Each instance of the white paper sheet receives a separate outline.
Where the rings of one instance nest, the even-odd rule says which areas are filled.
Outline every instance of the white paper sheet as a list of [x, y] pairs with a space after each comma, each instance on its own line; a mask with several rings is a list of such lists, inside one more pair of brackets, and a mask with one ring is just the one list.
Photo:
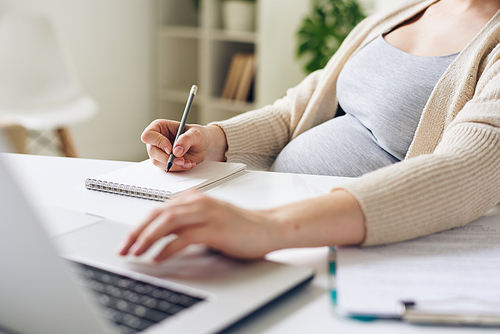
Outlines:
[[362, 248], [353, 247], [339, 248], [337, 255], [337, 287], [339, 311], [348, 314], [366, 314], [382, 316], [395, 316], [397, 302], [403, 300], [410, 300], [423, 303], [453, 312], [477, 311], [485, 308], [495, 314], [500, 314], [500, 215], [481, 218], [463, 227], [404, 242], [382, 246]]

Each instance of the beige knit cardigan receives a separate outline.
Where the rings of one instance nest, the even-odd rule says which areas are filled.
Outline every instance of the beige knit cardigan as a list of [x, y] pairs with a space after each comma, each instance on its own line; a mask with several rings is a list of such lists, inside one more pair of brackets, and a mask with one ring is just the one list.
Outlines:
[[[500, 73], [500, 12], [498, 12], [456, 58], [438, 82], [426, 105], [405, 160], [354, 179], [341, 187], [354, 195], [361, 205], [366, 220], [366, 236], [363, 245], [375, 245], [408, 239], [467, 224], [480, 216], [500, 202]], [[337, 108], [336, 83], [338, 75], [344, 64], [356, 51], [382, 33], [412, 17], [437, 0], [411, 0], [399, 4], [387, 12], [374, 15], [366, 19], [355, 28], [323, 70], [312, 73], [297, 86], [288, 90], [286, 96], [273, 104], [218, 123], [226, 134], [228, 143], [227, 160], [245, 162], [251, 169], [269, 169], [278, 154], [289, 141], [311, 128], [334, 117]]]

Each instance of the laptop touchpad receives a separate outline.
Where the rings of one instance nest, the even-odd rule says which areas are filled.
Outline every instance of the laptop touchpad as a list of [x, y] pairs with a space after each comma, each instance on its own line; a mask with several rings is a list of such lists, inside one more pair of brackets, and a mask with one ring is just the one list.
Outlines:
[[245, 265], [245, 262], [229, 259], [209, 250], [204, 245], [192, 245], [176, 254], [170, 259], [159, 264], [153, 263], [152, 258], [173, 238], [167, 237], [162, 239], [140, 258], [131, 255], [124, 257], [118, 255], [117, 248], [130, 227], [124, 224], [103, 220], [103, 221], [54, 239], [62, 255], [71, 259], [77, 260], [93, 261], [127, 269], [153, 276], [164, 278], [190, 279], [206, 281], [212, 279], [216, 279]]

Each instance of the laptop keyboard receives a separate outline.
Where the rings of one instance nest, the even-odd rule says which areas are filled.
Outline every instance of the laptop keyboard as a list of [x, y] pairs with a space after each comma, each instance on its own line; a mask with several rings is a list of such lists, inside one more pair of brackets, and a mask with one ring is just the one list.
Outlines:
[[120, 331], [124, 334], [130, 334], [142, 331], [156, 323], [174, 315], [204, 299], [192, 296], [148, 283], [79, 263], [76, 263], [81, 284], [91, 289], [94, 293], [93, 295], [96, 301], [104, 307], [104, 316], [117, 325]]

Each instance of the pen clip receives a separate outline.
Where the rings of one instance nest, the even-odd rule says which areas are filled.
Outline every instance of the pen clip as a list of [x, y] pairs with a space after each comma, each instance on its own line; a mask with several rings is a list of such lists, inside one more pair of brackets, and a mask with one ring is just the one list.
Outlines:
[[[500, 312], [496, 311], [497, 312], [489, 312], [488, 309], [463, 312], [451, 312], [446, 310], [440, 311], [434, 306], [445, 303], [448, 301], [436, 302], [428, 301], [430, 302], [400, 301], [397, 306], [398, 314], [402, 320], [410, 323], [421, 324], [457, 325], [476, 326], [489, 326], [496, 327], [500, 326]], [[475, 301], [476, 303], [493, 305], [497, 309], [500, 305], [500, 304], [480, 301]], [[424, 308], [430, 304], [434, 310], [431, 310]]]

